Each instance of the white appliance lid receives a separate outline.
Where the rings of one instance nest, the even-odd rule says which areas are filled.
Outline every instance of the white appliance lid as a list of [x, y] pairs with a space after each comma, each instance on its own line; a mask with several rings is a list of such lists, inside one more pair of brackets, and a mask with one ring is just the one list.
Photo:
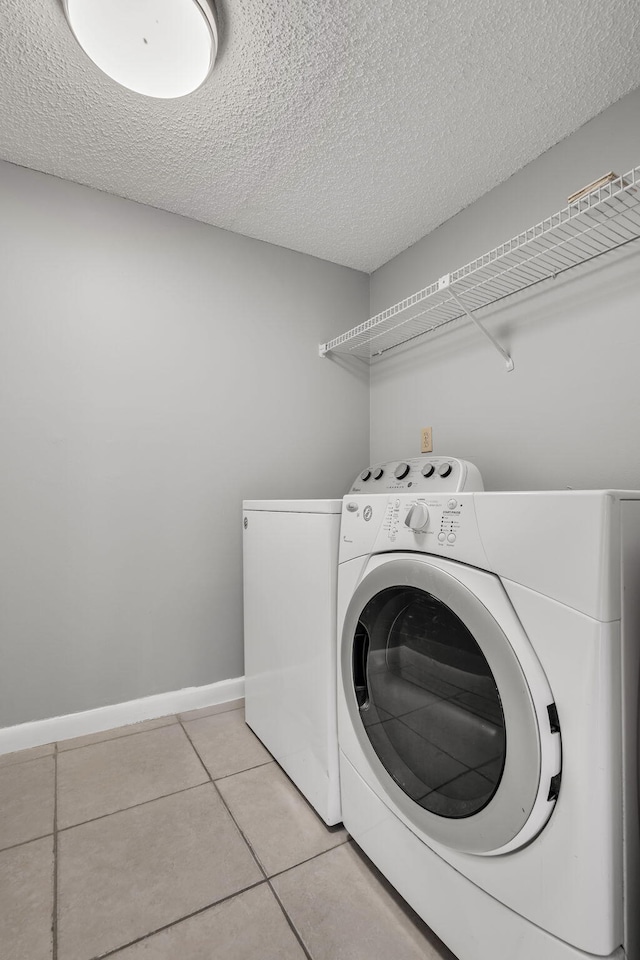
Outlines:
[[342, 499], [320, 499], [316, 500], [243, 500], [243, 511], [256, 511], [279, 512], [314, 514], [340, 514], [342, 507]]

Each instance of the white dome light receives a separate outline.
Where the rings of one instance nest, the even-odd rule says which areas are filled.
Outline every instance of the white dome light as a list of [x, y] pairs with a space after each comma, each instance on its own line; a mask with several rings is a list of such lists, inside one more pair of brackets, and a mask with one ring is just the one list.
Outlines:
[[121, 85], [147, 96], [165, 99], [181, 97], [197, 89], [207, 78], [215, 61], [218, 37], [214, 9], [210, 0], [63, 0], [68, 21], [78, 42], [90, 59], [105, 73]]

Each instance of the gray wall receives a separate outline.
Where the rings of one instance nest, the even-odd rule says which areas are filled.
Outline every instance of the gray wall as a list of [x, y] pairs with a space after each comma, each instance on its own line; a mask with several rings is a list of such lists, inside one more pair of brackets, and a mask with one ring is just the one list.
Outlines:
[[47, 717], [242, 675], [241, 546], [241, 499], [246, 498], [327, 497], [340, 495], [368, 458], [368, 375], [318, 358], [317, 345], [367, 316], [368, 280], [363, 274], [7, 164], [0, 164], [0, 445], [3, 461], [0, 489], [0, 726]]
[[[423, 345], [389, 354], [372, 368], [371, 401], [371, 445], [373, 461], [419, 455], [420, 427], [433, 425], [435, 452], [469, 458], [481, 468], [487, 489], [535, 489], [607, 487], [640, 488], [640, 241], [627, 247], [623, 255], [606, 256], [479, 313], [490, 331], [505, 343], [515, 360], [515, 371], [507, 374], [501, 359], [469, 323], [430, 336]], [[513, 236], [564, 206], [570, 193], [611, 169], [621, 174], [640, 163], [640, 91], [634, 92], [371, 275], [371, 315], [376, 313]]]
[[[0, 725], [33, 720], [242, 674], [241, 553], [240, 503], [244, 497], [320, 497], [340, 495], [368, 457], [368, 371], [361, 366], [317, 359], [317, 345], [367, 316], [367, 278], [362, 274], [0, 162], [0, 531]], [[606, 258], [484, 312], [487, 324], [512, 352], [517, 368], [507, 375], [498, 356], [468, 324], [435, 336], [420, 346], [392, 354], [371, 368], [371, 461], [418, 454], [420, 426], [433, 425], [436, 452], [467, 457], [480, 465], [488, 488], [640, 487], [640, 251], [631, 244], [622, 257]], [[640, 162], [640, 91], [636, 91], [371, 276], [369, 313], [375, 313], [560, 208], [570, 192], [609, 169], [623, 172]]]

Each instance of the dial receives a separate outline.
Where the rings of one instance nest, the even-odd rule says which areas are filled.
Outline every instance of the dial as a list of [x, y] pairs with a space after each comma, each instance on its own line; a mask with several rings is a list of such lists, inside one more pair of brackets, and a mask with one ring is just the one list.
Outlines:
[[422, 469], [422, 475], [426, 478], [431, 477], [435, 471], [435, 466], [431, 463], [426, 463]]
[[449, 476], [452, 471], [452, 465], [448, 463], [443, 463], [438, 470], [439, 475], [444, 478]]
[[373, 474], [373, 478], [374, 480], [378, 480], [383, 476], [384, 472], [383, 467], [379, 467], [374, 470]]
[[426, 505], [423, 501], [418, 501], [411, 506], [404, 522], [406, 526], [415, 531], [419, 531], [423, 530], [427, 527], [429, 519], [429, 513]]
[[406, 477], [410, 470], [410, 466], [406, 463], [402, 462], [397, 465], [394, 471], [394, 476], [396, 479], [401, 480]]
[[361, 473], [360, 478], [361, 481], [366, 482], [371, 476], [371, 469], [367, 469]]

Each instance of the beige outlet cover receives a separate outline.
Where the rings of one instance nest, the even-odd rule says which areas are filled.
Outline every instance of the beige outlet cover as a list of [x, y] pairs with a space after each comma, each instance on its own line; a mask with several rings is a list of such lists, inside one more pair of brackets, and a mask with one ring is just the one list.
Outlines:
[[433, 451], [432, 438], [432, 427], [426, 427], [421, 429], [421, 453], [429, 453]]

